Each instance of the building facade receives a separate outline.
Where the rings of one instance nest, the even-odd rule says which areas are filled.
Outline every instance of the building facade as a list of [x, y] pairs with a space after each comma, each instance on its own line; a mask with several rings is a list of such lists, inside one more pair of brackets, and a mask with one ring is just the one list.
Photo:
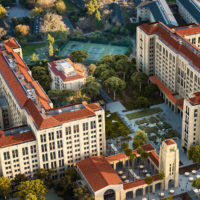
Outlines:
[[37, 81], [32, 78], [31, 73], [21, 57], [21, 48], [17, 42], [12, 38], [1, 43], [0, 54], [0, 92], [5, 98], [9, 106], [10, 118], [11, 124], [9, 128], [0, 132], [0, 174], [12, 178], [19, 173], [23, 173], [29, 176], [33, 176], [36, 172], [38, 168], [53, 169], [55, 173], [54, 178], [62, 177], [64, 174], [64, 169], [73, 165], [77, 162], [90, 156], [97, 156], [104, 155], [106, 150], [105, 141], [105, 125], [104, 110], [96, 103], [89, 104], [85, 102], [78, 104], [64, 106], [57, 108], [53, 108], [53, 104], [50, 100]]
[[[196, 93], [200, 90], [200, 25], [194, 24], [178, 27], [169, 28], [161, 23], [158, 22], [141, 25], [137, 30], [137, 57], [138, 69], [150, 76], [150, 80], [157, 85], [165, 101], [173, 111], [183, 114], [182, 128], [182, 144], [186, 151], [192, 145], [199, 144], [199, 136], [198, 132], [196, 133], [196, 128], [190, 127], [186, 124], [188, 118], [186, 109], [188, 104], [191, 105], [187, 99], [190, 99], [191, 94]], [[195, 107], [192, 105], [191, 110]], [[189, 125], [192, 126], [192, 121]]]
[[[119, 200], [134, 199], [140, 195], [145, 196], [149, 186], [145, 182], [144, 178], [138, 179], [131, 181], [124, 180], [122, 176], [119, 175], [119, 173], [122, 169], [116, 168], [121, 162], [123, 166], [123, 172], [127, 171], [126, 165], [129, 159], [124, 153], [120, 153], [112, 156], [105, 157], [101, 156], [95, 157], [91, 157], [77, 163], [77, 170], [81, 177], [85, 186], [87, 186], [91, 193], [95, 196], [95, 200], [107, 200], [114, 199]], [[173, 140], [169, 139], [162, 142], [160, 149], [160, 155], [158, 156], [153, 146], [149, 144], [141, 146], [145, 151], [149, 153], [147, 164], [150, 168], [153, 173], [152, 177], [153, 181], [150, 187], [152, 192], [155, 193], [156, 190], [168, 190], [169, 187], [178, 187], [179, 163], [179, 151], [176, 144]], [[133, 167], [137, 161], [140, 157], [136, 150], [133, 150], [133, 153], [136, 154], [137, 158], [134, 164], [130, 167], [134, 174], [135, 168]], [[165, 172], [165, 177], [162, 181], [158, 177], [159, 172]]]
[[77, 90], [85, 83], [86, 79], [86, 75], [83, 71], [78, 65], [78, 64], [73, 63], [70, 59], [67, 58], [65, 59], [53, 61], [48, 63], [48, 68], [52, 79], [51, 88], [52, 89], [57, 89], [64, 90], [62, 89], [74, 90], [76, 91]]

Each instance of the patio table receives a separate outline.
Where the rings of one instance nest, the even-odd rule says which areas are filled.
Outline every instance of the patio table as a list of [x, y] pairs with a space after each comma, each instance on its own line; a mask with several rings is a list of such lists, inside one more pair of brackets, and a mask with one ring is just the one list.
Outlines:
[[143, 198], [141, 199], [143, 200], [147, 200], [147, 198], [145, 197]]
[[143, 169], [144, 167], [144, 165], [140, 165], [140, 169]]
[[161, 196], [159, 197], [164, 197], [165, 194], [163, 193], [158, 194]]
[[174, 194], [174, 190], [170, 190], [170, 194]]
[[139, 180], [140, 178], [140, 176], [136, 176], [136, 180]]
[[124, 175], [123, 174], [122, 179], [126, 179], [126, 176]]
[[147, 170], [143, 170], [143, 173], [147, 173]]
[[189, 172], [185, 172], [185, 176], [189, 176]]
[[129, 183], [129, 179], [128, 181], [127, 179], [123, 182], [128, 183]]
[[146, 176], [152, 176], [150, 174], [146, 174]]
[[193, 177], [189, 177], [189, 181], [191, 182], [195, 179]]
[[118, 171], [118, 174], [121, 175], [123, 174], [123, 171]]
[[192, 170], [192, 174], [196, 174], [196, 170]]

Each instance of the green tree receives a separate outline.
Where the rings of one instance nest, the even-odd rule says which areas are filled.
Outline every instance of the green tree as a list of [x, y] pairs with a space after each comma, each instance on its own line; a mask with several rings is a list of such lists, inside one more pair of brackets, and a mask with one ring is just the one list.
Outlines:
[[156, 92], [158, 91], [158, 88], [156, 84], [151, 83], [149, 84], [145, 87], [145, 93], [144, 91], [145, 96], [150, 97], [154, 97]]
[[[16, 189], [17, 193], [16, 191], [15, 196], [20, 198], [20, 200], [25, 200], [28, 195], [32, 194], [32, 198], [34, 194], [35, 197], [36, 195], [36, 198], [41, 200], [45, 200], [45, 197], [42, 195], [45, 195], [47, 193], [47, 189], [46, 186], [45, 186], [43, 181], [39, 179], [35, 179], [37, 180], [26, 181], [19, 183], [21, 184], [17, 186]], [[30, 199], [30, 196], [29, 197]]]
[[149, 155], [149, 153], [143, 150], [140, 155], [141, 155], [141, 159], [145, 162], [147, 159]]
[[81, 87], [81, 92], [82, 94], [87, 96], [88, 97], [93, 100], [94, 99], [100, 94], [100, 91], [99, 91], [101, 87], [101, 84], [99, 83], [98, 82], [94, 77], [89, 77], [86, 79], [86, 83]]
[[9, 177], [0, 177], [0, 196], [3, 196], [6, 200], [8, 198], [11, 192], [11, 181], [7, 178]]
[[54, 172], [53, 169], [48, 169], [48, 170], [43, 168], [39, 168], [37, 172], [37, 173], [36, 177], [44, 182], [45, 186], [49, 188], [52, 186], [53, 182], [52, 176]]
[[115, 71], [114, 70], [110, 68], [111, 69], [106, 69], [102, 71], [101, 71], [100, 75], [100, 79], [104, 82], [105, 81], [112, 76], [115, 76]]
[[146, 176], [145, 178], [145, 182], [148, 186], [148, 195], [150, 191], [150, 186], [153, 182], [153, 180], [152, 176]]
[[75, 187], [73, 191], [74, 195], [75, 198], [79, 200], [94, 200], [94, 196], [91, 194], [89, 192], [87, 188], [83, 186], [79, 186]]
[[52, 43], [50, 43], [49, 46], [49, 55], [51, 58], [54, 54], [54, 49]]
[[[126, 148], [124, 151], [124, 152], [128, 158], [128, 172], [129, 172], [130, 166], [130, 158], [131, 158], [133, 154], [131, 149], [130, 148]], [[129, 173], [128, 174], [129, 177]]]
[[49, 45], [52, 44], [53, 45], [55, 41], [54, 37], [52, 36], [48, 33], [47, 38], [48, 43]]
[[129, 148], [128, 143], [123, 142], [121, 145], [121, 149], [124, 150]]
[[136, 72], [131, 76], [131, 80], [132, 80], [134, 84], [139, 86], [139, 92], [141, 93], [142, 86], [146, 84], [148, 80], [148, 77], [145, 73], [141, 72]]
[[141, 130], [137, 130], [136, 133], [133, 138], [133, 148], [136, 149], [140, 146], [145, 144], [148, 140], [148, 139], [145, 133]]
[[37, 62], [38, 60], [38, 55], [34, 52], [31, 57], [31, 61], [33, 62]]
[[7, 11], [6, 10], [1, 4], [0, 7], [0, 19], [1, 19], [5, 16]]
[[42, 7], [36, 7], [31, 10], [31, 15], [35, 17], [40, 16], [44, 13], [44, 11]]
[[193, 181], [192, 186], [198, 189], [200, 189], [200, 178], [197, 178]]
[[58, 0], [56, 3], [56, 9], [59, 14], [63, 14], [66, 10], [66, 6], [63, 0]]
[[113, 97], [115, 101], [116, 92], [121, 90], [125, 89], [126, 85], [125, 81], [124, 81], [117, 77], [113, 76], [109, 78], [104, 82], [105, 86], [112, 90], [113, 90], [114, 97]]
[[140, 97], [137, 98], [136, 103], [137, 108], [149, 108], [150, 107], [150, 103], [148, 99], [145, 97], [140, 96]]
[[13, 180], [12, 179], [12, 184], [14, 187], [20, 184], [21, 182], [26, 181], [29, 179], [23, 174], [17, 174]]
[[73, 62], [77, 62], [81, 63], [85, 61], [89, 56], [89, 54], [83, 50], [75, 50], [77, 51], [72, 51], [70, 54], [71, 59]]
[[36, 195], [35, 195], [31, 193], [30, 193], [24, 198], [27, 200], [38, 200]]
[[159, 172], [158, 175], [159, 180], [163, 180], [165, 177], [165, 173], [163, 172]]
[[98, 66], [102, 64], [104, 64], [109, 68], [110, 68], [114, 69], [116, 64], [115, 56], [113, 55], [108, 54], [108, 55], [103, 56], [100, 61], [99, 60]]
[[200, 145], [193, 145], [195, 146], [191, 146], [188, 151], [188, 155], [189, 159], [193, 161], [194, 162], [200, 162]]

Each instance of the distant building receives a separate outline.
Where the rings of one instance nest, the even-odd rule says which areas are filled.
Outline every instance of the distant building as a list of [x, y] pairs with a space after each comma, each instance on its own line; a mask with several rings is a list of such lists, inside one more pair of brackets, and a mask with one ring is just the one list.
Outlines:
[[[123, 179], [123, 176], [118, 175], [118, 171], [122, 171], [122, 167], [117, 169], [117, 166], [123, 166], [123, 170], [126, 165], [129, 159], [124, 153], [120, 153], [110, 156], [106, 157], [100, 156], [95, 157], [91, 157], [77, 163], [77, 170], [81, 177], [91, 193], [95, 196], [95, 200], [115, 200], [135, 199], [139, 194], [145, 195], [148, 187], [149, 187], [145, 182], [144, 178], [141, 179], [134, 171], [133, 167], [130, 167], [131, 176], [135, 176], [135, 181], [129, 181], [129, 178]], [[154, 148], [151, 144], [143, 145], [142, 147], [145, 151], [149, 153], [148, 159], [146, 163], [151, 170], [153, 181], [151, 188], [153, 193], [157, 190], [168, 190], [169, 186], [178, 187], [179, 165], [179, 151], [176, 144], [171, 138], [162, 142], [160, 149], [160, 155], [158, 156]], [[140, 160], [140, 156], [135, 149], [132, 154], [136, 154], [137, 158], [134, 162], [133, 166]], [[161, 181], [157, 176], [159, 172], [165, 172], [165, 178]]]
[[86, 80], [86, 76], [79, 66], [71, 61], [70, 59], [66, 58], [67, 59], [63, 59], [54, 61], [48, 63], [48, 68], [50, 72], [51, 78], [52, 78], [51, 89], [58, 89], [62, 90], [64, 89], [75, 90], [75, 91], [79, 89], [85, 82]]
[[171, 26], [178, 26], [178, 24], [171, 11], [167, 3], [166, 4], [166, 0], [135, 0], [134, 3], [135, 6], [137, 10], [137, 20], [138, 22], [143, 21], [148, 21], [152, 22], [159, 21], [170, 27]]
[[176, 0], [176, 5], [177, 3], [179, 13], [182, 17], [188, 24], [191, 23], [195, 23], [200, 24], [200, 1], [198, 0]]

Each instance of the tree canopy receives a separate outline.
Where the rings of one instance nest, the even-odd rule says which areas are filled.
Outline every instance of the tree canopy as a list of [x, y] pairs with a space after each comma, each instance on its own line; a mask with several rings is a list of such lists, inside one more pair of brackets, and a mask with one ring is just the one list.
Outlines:
[[131, 77], [132, 80], [134, 84], [139, 86], [139, 92], [141, 92], [142, 86], [146, 84], [148, 80], [148, 77], [145, 73], [141, 72], [135, 72]]
[[56, 9], [59, 14], [63, 14], [66, 10], [66, 6], [63, 0], [59, 0], [57, 1], [55, 7], [56, 5]]
[[48, 170], [43, 168], [39, 168], [37, 172], [37, 175], [36, 175], [38, 179], [40, 179], [44, 183], [46, 187], [50, 188], [52, 185], [53, 181], [52, 176], [54, 172], [53, 173], [53, 169], [48, 169]]
[[197, 178], [193, 181], [192, 186], [198, 189], [200, 189], [200, 178]]
[[11, 181], [7, 178], [9, 177], [0, 177], [0, 196], [3, 196], [4, 198], [8, 198], [11, 192]]
[[194, 145], [196, 146], [191, 146], [188, 152], [188, 155], [189, 159], [193, 161], [194, 162], [200, 162], [200, 145]]
[[137, 130], [136, 133], [133, 138], [133, 148], [136, 149], [140, 146], [145, 144], [148, 140], [148, 139], [145, 133], [141, 130]]
[[24, 25], [20, 24], [15, 27], [15, 31], [23, 36], [25, 36], [29, 34], [30, 28], [28, 25]]
[[163, 172], [159, 172], [158, 175], [159, 180], [163, 180], [165, 177], [165, 173]]
[[70, 53], [70, 57], [73, 62], [77, 62], [81, 63], [85, 61], [89, 56], [89, 55], [86, 51], [82, 50], [75, 50], [77, 51], [73, 51]]
[[78, 199], [79, 200], [94, 200], [94, 196], [91, 194], [89, 192], [87, 188], [83, 186], [78, 186], [76, 187], [75, 187], [73, 191], [74, 193], [74, 197]]
[[7, 12], [5, 8], [0, 4], [0, 19], [1, 19], [5, 16]]
[[148, 99], [145, 97], [140, 96], [140, 97], [137, 98], [136, 103], [137, 108], [149, 108], [150, 107], [150, 103]]

